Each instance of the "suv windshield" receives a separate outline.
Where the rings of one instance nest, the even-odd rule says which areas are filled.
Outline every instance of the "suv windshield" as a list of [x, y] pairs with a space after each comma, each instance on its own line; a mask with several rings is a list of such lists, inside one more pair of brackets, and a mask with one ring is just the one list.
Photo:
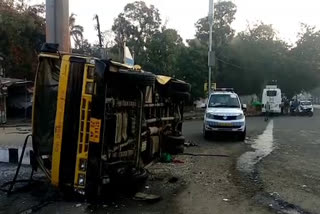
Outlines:
[[235, 94], [212, 94], [209, 101], [209, 107], [223, 107], [236, 108], [240, 108], [240, 104], [238, 98]]

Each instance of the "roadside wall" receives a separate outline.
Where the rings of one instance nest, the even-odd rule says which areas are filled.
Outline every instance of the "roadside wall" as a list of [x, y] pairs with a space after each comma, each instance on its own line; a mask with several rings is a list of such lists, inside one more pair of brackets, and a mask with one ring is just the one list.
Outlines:
[[240, 99], [242, 104], [246, 104], [248, 105], [253, 104], [251, 103], [259, 100], [259, 99], [257, 95], [255, 94], [251, 94], [253, 95], [247, 95], [239, 96]]

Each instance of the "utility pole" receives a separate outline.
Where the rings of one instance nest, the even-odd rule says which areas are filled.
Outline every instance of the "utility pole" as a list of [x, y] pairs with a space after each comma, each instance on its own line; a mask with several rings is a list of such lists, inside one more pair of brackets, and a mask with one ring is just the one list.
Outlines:
[[97, 14], [94, 16], [94, 20], [95, 18], [97, 22], [96, 30], [97, 28], [99, 41], [100, 57], [104, 59], [106, 59], [107, 58], [103, 47], [103, 41], [101, 33], [99, 18]]
[[100, 27], [99, 19], [98, 15], [95, 15], [94, 19], [96, 19], [97, 23], [97, 28], [96, 26], [98, 33], [99, 43], [99, 47], [102, 48], [103, 48], [102, 41], [102, 39]]
[[59, 51], [66, 52], [70, 52], [71, 48], [70, 43], [69, 20], [69, 0], [46, 0], [46, 42], [49, 43], [54, 43], [59, 44]]
[[208, 93], [210, 97], [211, 89], [212, 69], [215, 65], [215, 55], [214, 51], [212, 51], [213, 42], [212, 41], [213, 23], [214, 17], [214, 4], [213, 0], [209, 0], [209, 11], [208, 15], [209, 27], [209, 43], [208, 60], [208, 65], [209, 69], [208, 74]]

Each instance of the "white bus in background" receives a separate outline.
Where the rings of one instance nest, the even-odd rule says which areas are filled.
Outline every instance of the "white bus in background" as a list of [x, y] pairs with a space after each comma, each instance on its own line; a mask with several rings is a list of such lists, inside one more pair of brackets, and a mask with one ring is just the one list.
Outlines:
[[265, 107], [267, 102], [269, 102], [270, 106], [270, 113], [274, 113], [279, 114], [281, 113], [281, 109], [282, 99], [281, 90], [275, 85], [267, 85], [265, 89], [263, 90], [262, 99], [262, 103], [263, 107], [262, 108], [262, 112], [264, 113], [266, 112], [266, 108]]

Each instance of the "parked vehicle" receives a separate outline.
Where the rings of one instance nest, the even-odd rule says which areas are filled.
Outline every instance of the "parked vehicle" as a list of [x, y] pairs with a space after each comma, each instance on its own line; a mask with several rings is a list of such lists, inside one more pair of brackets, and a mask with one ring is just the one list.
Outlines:
[[313, 116], [314, 109], [311, 101], [305, 100], [301, 101], [300, 100], [298, 108], [298, 112], [300, 115], [304, 115]]
[[265, 107], [267, 102], [269, 103], [270, 107], [270, 111], [269, 113], [277, 114], [281, 114], [282, 98], [281, 93], [281, 89], [280, 89], [275, 85], [267, 85], [265, 89], [263, 90], [262, 99], [262, 106], [263, 104], [262, 111], [264, 113], [266, 113], [266, 109]]
[[232, 89], [228, 89], [222, 88], [224, 89], [217, 89], [210, 95], [205, 113], [203, 127], [203, 132], [205, 139], [211, 134], [215, 132], [234, 133], [238, 134], [240, 140], [244, 142], [246, 135], [246, 123], [245, 116], [243, 110], [246, 109], [246, 105], [242, 105], [238, 96]]

